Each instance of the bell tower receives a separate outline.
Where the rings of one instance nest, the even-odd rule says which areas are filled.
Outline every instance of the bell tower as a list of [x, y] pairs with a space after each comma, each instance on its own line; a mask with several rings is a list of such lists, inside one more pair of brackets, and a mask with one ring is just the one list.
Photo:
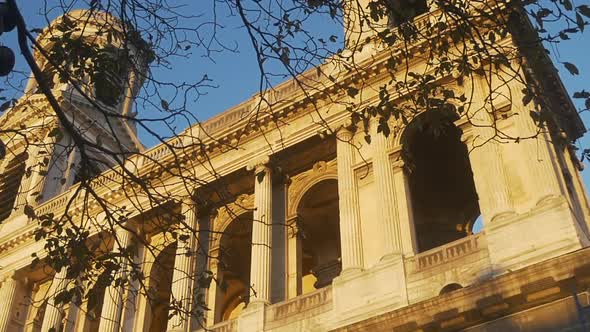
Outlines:
[[434, 1], [420, 0], [360, 0], [356, 1], [344, 1], [344, 11], [343, 9], [346, 48], [350, 50], [357, 50], [367, 44], [379, 34], [393, 27], [397, 26], [427, 12], [431, 8], [435, 8]]
[[[39, 88], [39, 84], [35, 78], [30, 79], [25, 90], [25, 95], [7, 112], [0, 118], [2, 128], [14, 128], [26, 133], [25, 137], [14, 135], [0, 137], [8, 149], [7, 154], [0, 164], [0, 199], [4, 204], [0, 219], [6, 219], [14, 211], [38, 204], [64, 191], [74, 183], [84, 178], [90, 178], [120, 162], [115, 155], [142, 150], [143, 146], [138, 138], [134, 122], [133, 100], [142, 86], [151, 53], [147, 44], [137, 34], [121, 28], [122, 24], [114, 17], [103, 12], [79, 10], [69, 13], [57, 19], [39, 35], [37, 42], [44, 50], [35, 49], [34, 55], [44, 77], [45, 83], [51, 90], [72, 127], [76, 128], [79, 138], [74, 138], [61, 124]], [[77, 147], [82, 141], [98, 147], [86, 146], [87, 160], [83, 162]]]

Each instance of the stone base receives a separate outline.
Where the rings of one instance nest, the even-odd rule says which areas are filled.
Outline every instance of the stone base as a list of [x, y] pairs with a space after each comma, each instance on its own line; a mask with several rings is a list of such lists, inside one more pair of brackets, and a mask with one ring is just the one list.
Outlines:
[[239, 315], [237, 327], [237, 332], [253, 332], [264, 331], [265, 316], [266, 308], [268, 304], [264, 302], [257, 302], [249, 304]]
[[588, 245], [588, 238], [578, 224], [570, 210], [566, 200], [562, 197], [555, 197], [550, 199], [544, 200], [527, 213], [508, 216], [490, 223], [485, 229], [493, 274], [500, 274], [534, 264], [547, 259], [580, 249]]
[[385, 312], [407, 305], [407, 296], [403, 258], [399, 255], [385, 257], [375, 266], [366, 270], [346, 272], [334, 279], [332, 286], [334, 307], [332, 324], [334, 328], [356, 322], [376, 313]]

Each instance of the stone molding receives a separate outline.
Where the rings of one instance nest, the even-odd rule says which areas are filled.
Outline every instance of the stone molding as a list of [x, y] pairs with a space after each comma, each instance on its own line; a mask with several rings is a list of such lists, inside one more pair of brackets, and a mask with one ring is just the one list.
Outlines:
[[[238, 196], [234, 202], [225, 205], [217, 209], [217, 215], [214, 220], [212, 228], [215, 233], [219, 234], [223, 233], [228, 226], [238, 217], [243, 214], [254, 210], [254, 194], [243, 194]], [[211, 248], [219, 247], [220, 237], [213, 237], [211, 244]]]
[[296, 175], [290, 178], [291, 181], [288, 187], [288, 197], [289, 197], [287, 209], [287, 219], [291, 219], [297, 216], [297, 210], [301, 200], [307, 191], [316, 184], [322, 181], [332, 179], [337, 179], [337, 173], [336, 160], [334, 159], [329, 161], [319, 161], [315, 163], [311, 169]]

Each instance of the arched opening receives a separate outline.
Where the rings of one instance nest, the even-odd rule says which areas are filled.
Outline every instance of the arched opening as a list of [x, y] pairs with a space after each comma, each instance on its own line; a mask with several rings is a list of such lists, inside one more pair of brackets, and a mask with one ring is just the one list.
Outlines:
[[19, 189], [23, 176], [25, 173], [25, 167], [28, 155], [25, 151], [15, 156], [6, 163], [3, 173], [0, 176], [0, 222], [9, 217], [16, 202], [16, 199], [19, 193]]
[[221, 236], [217, 277], [217, 284], [215, 316], [215, 323], [235, 318], [239, 315], [242, 310], [249, 302], [250, 269], [253, 213], [247, 212], [234, 219]]
[[151, 315], [151, 319], [148, 332], [162, 332], [166, 331], [168, 319], [169, 303], [171, 295], [171, 290], [174, 267], [174, 262], [176, 251], [176, 244], [171, 244], [159, 253], [155, 260], [150, 273], [149, 282], [149, 296]]
[[451, 283], [444, 286], [439, 293], [439, 295], [441, 295], [449, 293], [462, 288], [464, 287], [457, 283]]
[[301, 290], [302, 294], [330, 285], [333, 279], [341, 273], [341, 253], [339, 224], [338, 191], [337, 180], [330, 179], [319, 182], [309, 189], [302, 198], [297, 209], [299, 220], [299, 236], [301, 240]]
[[467, 149], [461, 141], [461, 130], [455, 126], [453, 122], [456, 118], [439, 112], [425, 112], [414, 119], [407, 128], [402, 138], [403, 150], [402, 155], [404, 159], [409, 178], [410, 193], [419, 252], [425, 251], [459, 239], [468, 235], [472, 234], [473, 226], [480, 214], [477, 195]]
[[428, 5], [426, 0], [386, 0], [384, 3], [388, 12], [389, 25], [392, 27], [401, 25], [402, 24], [411, 21], [416, 17], [427, 12], [428, 12]]

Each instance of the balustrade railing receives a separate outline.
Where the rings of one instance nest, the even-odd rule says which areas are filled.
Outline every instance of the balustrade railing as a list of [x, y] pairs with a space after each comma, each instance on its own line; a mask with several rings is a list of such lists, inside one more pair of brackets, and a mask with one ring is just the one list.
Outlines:
[[424, 269], [442, 264], [478, 251], [482, 249], [488, 249], [485, 240], [485, 235], [482, 233], [477, 233], [444, 245], [424, 252], [417, 255], [411, 259], [413, 261], [415, 269], [418, 270]]
[[233, 320], [228, 320], [214, 325], [207, 329], [207, 331], [214, 332], [233, 332], [237, 331], [237, 319], [231, 319]]
[[268, 318], [269, 321], [278, 320], [289, 317], [312, 309], [319, 308], [325, 305], [330, 305], [332, 302], [332, 286], [328, 286], [313, 292], [282, 302], [271, 305], [267, 310]]

